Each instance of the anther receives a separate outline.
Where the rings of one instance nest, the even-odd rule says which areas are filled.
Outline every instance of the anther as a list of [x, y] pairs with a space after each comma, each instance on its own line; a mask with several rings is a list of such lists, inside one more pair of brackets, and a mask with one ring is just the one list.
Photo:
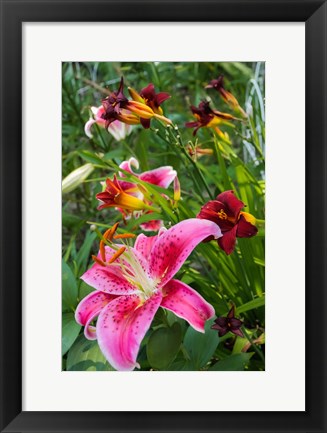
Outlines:
[[106, 239], [109, 241], [111, 241], [118, 227], [119, 223], [118, 222], [114, 224], [107, 235]]
[[92, 259], [98, 264], [102, 266], [106, 266], [106, 264], [104, 262], [94, 255], [92, 255]]
[[126, 249], [126, 247], [121, 247], [117, 252], [113, 254], [113, 255], [110, 259], [108, 263], [110, 264], [112, 263], [122, 255]]
[[113, 236], [113, 239], [128, 239], [135, 238], [136, 236], [135, 234], [127, 233], [125, 234], [121, 234]]
[[105, 248], [105, 244], [101, 239], [100, 244], [100, 251], [101, 257], [104, 263], [106, 261]]

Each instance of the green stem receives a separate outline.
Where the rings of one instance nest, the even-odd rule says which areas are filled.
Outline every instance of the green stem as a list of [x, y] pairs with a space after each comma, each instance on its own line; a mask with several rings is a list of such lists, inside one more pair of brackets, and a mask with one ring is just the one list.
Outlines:
[[241, 327], [242, 331], [246, 338], [249, 342], [253, 348], [255, 352], [256, 352], [263, 362], [264, 364], [265, 362], [265, 358], [261, 350], [258, 349], [255, 343], [253, 343], [253, 341], [250, 336], [247, 332], [245, 327], [243, 326]]

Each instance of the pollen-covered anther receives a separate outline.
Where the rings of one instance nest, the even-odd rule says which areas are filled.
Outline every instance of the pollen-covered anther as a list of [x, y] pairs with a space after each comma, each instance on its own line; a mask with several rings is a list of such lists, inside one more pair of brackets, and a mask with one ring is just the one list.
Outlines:
[[116, 260], [125, 252], [126, 248], [127, 247], [121, 247], [117, 252], [113, 254], [113, 255], [108, 262], [109, 264], [113, 263]]
[[225, 213], [223, 209], [221, 209], [218, 213], [217, 211], [217, 216], [218, 214], [219, 219], [226, 220], [228, 218], [226, 213]]
[[105, 248], [105, 244], [103, 240], [101, 240], [100, 243], [100, 253], [102, 261], [105, 262], [106, 260]]
[[131, 239], [136, 237], [136, 235], [131, 233], [127, 233], [123, 234], [120, 234], [113, 236], [113, 239]]
[[114, 235], [119, 225], [119, 222], [117, 222], [109, 229], [105, 232], [103, 237], [107, 240], [110, 241], [112, 241]]
[[100, 265], [105, 267], [106, 265], [106, 263], [105, 262], [101, 260], [97, 257], [94, 255], [92, 255], [92, 260], [93, 258], [94, 262]]

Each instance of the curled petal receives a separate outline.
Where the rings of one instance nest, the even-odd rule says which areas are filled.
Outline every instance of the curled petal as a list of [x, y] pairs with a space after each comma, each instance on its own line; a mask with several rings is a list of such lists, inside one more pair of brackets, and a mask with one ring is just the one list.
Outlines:
[[159, 186], [163, 188], [167, 188], [174, 179], [176, 177], [177, 173], [171, 166], [164, 166], [153, 170], [142, 173], [139, 177], [142, 181], [147, 182], [151, 184]]
[[[125, 161], [124, 161], [118, 166], [122, 169], [130, 173], [135, 174], [133, 171], [132, 167], [136, 168], [137, 170], [139, 167], [139, 163], [137, 159], [133, 157], [132, 156], [129, 160]], [[119, 172], [119, 176], [122, 177], [124, 177], [124, 173]]]
[[90, 324], [99, 314], [104, 307], [116, 297], [99, 291], [95, 291], [86, 296], [83, 300], [79, 303], [75, 312], [75, 319], [77, 323], [85, 327], [84, 330], [85, 337], [90, 340], [96, 339], [96, 331], [95, 327], [91, 326]]
[[161, 303], [161, 306], [175, 313], [177, 316], [187, 320], [190, 325], [199, 332], [204, 332], [204, 326], [207, 320], [213, 317], [215, 313], [214, 308], [198, 293], [189, 286], [178, 280], [171, 280], [163, 287], [163, 299]]
[[198, 219], [194, 218], [185, 220], [177, 224], [157, 237], [152, 248], [149, 264], [149, 271], [153, 279], [159, 281], [159, 287], [163, 287], [177, 272], [181, 267], [194, 248], [202, 241], [210, 235], [217, 239], [221, 236], [221, 231], [218, 225], [210, 221], [203, 219]]
[[162, 297], [161, 292], [158, 292], [143, 303], [141, 299], [136, 295], [128, 296], [121, 296], [112, 301], [104, 308], [99, 316], [97, 324], [97, 333], [98, 343], [102, 352], [108, 361], [115, 369], [123, 371], [129, 371], [138, 366], [136, 361], [140, 345], [143, 338], [150, 326], [154, 316], [160, 305]]
[[85, 124], [84, 130], [86, 135], [88, 138], [92, 138], [93, 136], [91, 132], [91, 128], [94, 123], [97, 123], [95, 122], [97, 121], [92, 118], [90, 118]]

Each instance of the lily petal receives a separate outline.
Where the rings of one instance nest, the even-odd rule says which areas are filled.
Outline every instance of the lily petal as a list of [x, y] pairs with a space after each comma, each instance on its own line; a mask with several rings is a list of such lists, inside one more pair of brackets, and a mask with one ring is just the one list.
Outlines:
[[171, 280], [163, 287], [163, 299], [161, 303], [161, 306], [175, 313], [179, 317], [184, 319], [196, 330], [200, 332], [204, 332], [204, 326], [207, 320], [213, 317], [215, 313], [214, 308], [198, 293], [189, 286], [178, 280]]
[[91, 128], [94, 123], [97, 123], [95, 122], [97, 121], [92, 118], [90, 118], [85, 124], [84, 129], [85, 133], [88, 138], [92, 138], [93, 136], [91, 132]]
[[134, 246], [134, 247], [138, 252], [142, 254], [145, 260], [148, 260], [153, 245], [157, 238], [157, 236], [145, 236], [144, 234], [140, 234], [136, 239]]
[[155, 241], [151, 251], [149, 265], [149, 272], [153, 279], [159, 280], [159, 287], [163, 287], [177, 272], [181, 267], [194, 248], [202, 241], [210, 235], [217, 239], [222, 236], [221, 231], [218, 225], [208, 220], [192, 218], [182, 221], [161, 234]]
[[237, 225], [235, 225], [231, 230], [224, 233], [223, 237], [219, 238], [218, 241], [219, 246], [224, 250], [227, 255], [230, 255], [234, 250], [236, 242]]
[[143, 303], [139, 297], [135, 295], [129, 296], [121, 296], [112, 301], [104, 308], [99, 316], [97, 324], [97, 331], [98, 343], [102, 352], [110, 364], [116, 369], [122, 371], [130, 371], [139, 365], [136, 361], [141, 342], [150, 326], [154, 316], [160, 305], [162, 297], [161, 292], [158, 292]]
[[177, 173], [171, 166], [164, 166], [153, 170], [142, 173], [139, 177], [142, 181], [147, 182], [151, 184], [159, 186], [163, 188], [167, 188], [174, 179], [176, 177]]
[[140, 224], [140, 226], [143, 231], [157, 231], [161, 228], [163, 227], [163, 221], [161, 220], [153, 220]]
[[[125, 161], [124, 161], [118, 166], [122, 169], [130, 173], [135, 174], [133, 171], [132, 167], [136, 168], [137, 170], [139, 167], [139, 163], [137, 159], [133, 157], [132, 156], [129, 160]], [[120, 172], [119, 171], [119, 176], [121, 177], [125, 177], [124, 173]]]
[[237, 237], [244, 238], [248, 238], [256, 235], [258, 231], [257, 227], [245, 219], [241, 212], [241, 214], [237, 227]]
[[[131, 267], [121, 256], [112, 265], [102, 266], [96, 263], [87, 271], [81, 276], [81, 279], [94, 288], [103, 292], [113, 295], [125, 295], [138, 293], [139, 289], [126, 280], [120, 269], [120, 266], [125, 266], [131, 273], [132, 271]], [[110, 258], [114, 255], [116, 251], [106, 245], [105, 250], [106, 262], [109, 262]], [[101, 261], [102, 259], [101, 255], [99, 251], [98, 257]], [[117, 264], [120, 265], [118, 268]]]
[[76, 322], [85, 327], [84, 330], [85, 337], [90, 340], [96, 339], [96, 328], [90, 325], [91, 321], [95, 319], [99, 314], [104, 307], [116, 297], [99, 291], [95, 291], [86, 296], [78, 305], [75, 314], [75, 318]]

